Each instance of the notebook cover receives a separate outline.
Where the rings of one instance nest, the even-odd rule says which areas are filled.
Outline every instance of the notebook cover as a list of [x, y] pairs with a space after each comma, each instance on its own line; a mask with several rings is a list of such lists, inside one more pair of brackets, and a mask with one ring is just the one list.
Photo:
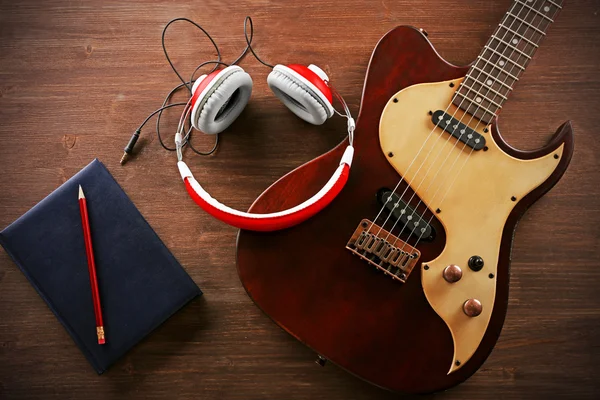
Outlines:
[[[202, 293], [153, 230], [102, 163], [96, 159], [0, 233], [0, 243], [12, 258], [72, 337], [99, 375], [148, 334], [189, 301]], [[98, 345], [78, 197], [78, 187], [81, 183], [86, 196], [106, 338], [106, 345]]]

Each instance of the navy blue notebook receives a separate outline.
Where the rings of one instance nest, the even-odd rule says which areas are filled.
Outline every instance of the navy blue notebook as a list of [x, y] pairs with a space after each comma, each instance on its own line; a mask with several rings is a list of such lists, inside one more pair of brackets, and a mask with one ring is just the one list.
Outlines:
[[[203, 294], [149, 225], [102, 163], [96, 159], [0, 233], [0, 242], [72, 337], [99, 375], [149, 333], [192, 299]], [[78, 199], [78, 187], [81, 183], [87, 202], [106, 337], [106, 345], [97, 344], [95, 321]]]

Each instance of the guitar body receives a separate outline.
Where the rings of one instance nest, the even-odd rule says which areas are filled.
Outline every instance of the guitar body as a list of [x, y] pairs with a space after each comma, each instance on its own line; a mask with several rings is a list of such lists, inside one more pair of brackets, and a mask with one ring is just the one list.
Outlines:
[[[252, 300], [282, 328], [324, 357], [348, 371], [378, 386], [397, 392], [426, 393], [447, 389], [467, 379], [482, 365], [497, 341], [504, 321], [508, 300], [510, 254], [514, 229], [522, 213], [558, 181], [566, 169], [574, 149], [571, 123], [564, 123], [544, 148], [529, 152], [518, 151], [504, 142], [495, 125], [479, 126], [475, 120], [467, 124], [487, 140], [485, 150], [473, 151], [440, 130], [436, 131], [429, 112], [447, 107], [457, 86], [468, 71], [468, 67], [456, 67], [441, 59], [423, 34], [412, 27], [397, 27], [380, 40], [371, 58], [364, 87], [354, 146], [356, 151], [349, 180], [341, 194], [324, 210], [311, 219], [291, 229], [269, 233], [239, 231], [237, 261], [240, 279]], [[346, 249], [348, 241], [363, 219], [373, 220], [382, 207], [375, 195], [383, 188], [394, 188], [402, 176], [406, 178], [397, 189], [419, 213], [423, 213], [436, 233], [433, 239], [420, 241], [416, 247], [420, 253], [419, 261], [403, 283], [391, 278]], [[328, 153], [292, 171], [267, 189], [250, 208], [253, 213], [270, 212], [291, 207], [310, 197], [322, 187], [336, 167], [347, 143], [343, 142]], [[462, 267], [462, 279], [451, 284], [441, 276], [450, 263]], [[462, 309], [467, 299], [478, 299], [482, 305], [481, 314], [470, 318]], [[471, 270], [466, 263], [474, 255], [481, 256], [486, 263], [480, 271]], [[416, 238], [404, 235], [403, 239], [414, 245]], [[420, 173], [409, 164], [423, 165]], [[426, 140], [431, 133], [436, 140]]]

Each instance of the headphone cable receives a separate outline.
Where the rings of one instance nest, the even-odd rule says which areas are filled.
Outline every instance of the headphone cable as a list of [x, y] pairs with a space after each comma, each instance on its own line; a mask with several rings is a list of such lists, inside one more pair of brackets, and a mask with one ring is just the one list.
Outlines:
[[[210, 34], [199, 24], [187, 18], [182, 17], [173, 19], [168, 22], [163, 29], [161, 37], [161, 43], [164, 55], [169, 65], [181, 82], [181, 83], [171, 89], [164, 99], [161, 107], [149, 114], [138, 128], [135, 130], [125, 148], [120, 163], [122, 166], [133, 152], [134, 147], [138, 140], [142, 129], [153, 116], [157, 115], [156, 124], [156, 132], [159, 142], [164, 149], [170, 151], [175, 151], [178, 149], [169, 147], [164, 143], [160, 131], [160, 121], [164, 110], [173, 107], [186, 105], [188, 103], [183, 102], [175, 103], [169, 103], [172, 96], [184, 87], [189, 91], [191, 97], [192, 91], [192, 87], [195, 81], [194, 76], [199, 69], [209, 64], [215, 64], [209, 73], [213, 72], [221, 65], [228, 66], [235, 65], [241, 61], [250, 50], [254, 57], [264, 65], [272, 68], [273, 66], [260, 59], [252, 47], [253, 33], [253, 26], [251, 17], [247, 16], [244, 21], [244, 34], [246, 46], [237, 58], [231, 64], [223, 63], [220, 49]], [[179, 21], [187, 22], [191, 24], [202, 32], [210, 41], [214, 47], [217, 54], [217, 59], [203, 62], [196, 67], [191, 75], [190, 80], [186, 81], [182, 76], [174, 65], [168, 53], [165, 42], [166, 32], [170, 25]], [[215, 142], [212, 148], [207, 152], [202, 152], [193, 147], [190, 141], [192, 134], [193, 128], [190, 124], [181, 147], [189, 145], [190, 149], [199, 155], [207, 156], [213, 154], [217, 149], [219, 142], [219, 134], [215, 134]], [[248, 21], [250, 26], [249, 37], [247, 27]], [[184, 129], [187, 121], [184, 121], [183, 128]]]

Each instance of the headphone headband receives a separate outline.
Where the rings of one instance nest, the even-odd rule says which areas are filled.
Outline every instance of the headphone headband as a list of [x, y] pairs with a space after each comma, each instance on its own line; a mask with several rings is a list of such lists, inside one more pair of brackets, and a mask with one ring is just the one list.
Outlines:
[[[182, 83], [170, 91], [163, 103], [162, 107], [150, 114], [134, 133], [124, 150], [120, 164], [124, 164], [136, 143], [143, 127], [153, 115], [158, 114], [156, 131], [161, 145], [168, 150], [176, 150], [179, 171], [188, 192], [195, 202], [213, 216], [237, 228], [259, 231], [270, 231], [287, 228], [302, 222], [327, 206], [340, 192], [347, 182], [354, 152], [353, 145], [354, 121], [344, 100], [329, 84], [329, 78], [323, 70], [312, 64], [308, 66], [296, 64], [274, 66], [262, 60], [255, 52], [251, 45], [253, 32], [252, 20], [247, 16], [244, 22], [244, 33], [247, 45], [241, 54], [229, 65], [221, 61], [221, 54], [216, 44], [207, 31], [191, 20], [184, 18], [173, 19], [163, 28], [162, 39], [163, 51], [171, 67]], [[256, 214], [238, 211], [222, 204], [208, 194], [193, 176], [189, 168], [183, 161], [183, 148], [186, 144], [199, 155], [211, 155], [218, 146], [218, 134], [234, 122], [249, 101], [253, 85], [252, 78], [237, 64], [249, 50], [261, 64], [273, 68], [266, 81], [275, 95], [295, 114], [307, 122], [316, 125], [322, 124], [337, 112], [332, 105], [334, 95], [341, 103], [348, 122], [349, 145], [345, 150], [339, 165], [325, 186], [311, 198], [288, 210], [265, 214]], [[187, 21], [205, 33], [214, 46], [217, 53], [217, 60], [203, 62], [194, 71], [189, 81], [184, 80], [170, 60], [164, 41], [167, 28], [176, 21]], [[165, 109], [180, 105], [184, 107], [175, 135], [175, 149], [167, 148], [161, 138], [159, 127], [161, 114]], [[194, 128], [205, 133], [216, 135], [214, 148], [206, 154], [192, 148], [189, 138]], [[184, 87], [189, 88], [192, 81], [191, 96], [187, 103], [166, 104], [174, 92]], [[206, 64], [214, 64], [212, 72], [193, 80], [197, 71]], [[250, 38], [246, 33], [246, 25], [250, 22]], [[187, 118], [191, 119], [191, 127], [186, 129]], [[226, 65], [224, 69], [217, 69], [221, 65]]]
[[312, 197], [300, 204], [288, 210], [266, 214], [256, 214], [238, 211], [223, 204], [212, 197], [206, 192], [193, 176], [188, 166], [182, 160], [177, 163], [179, 171], [189, 194], [198, 205], [214, 217], [228, 224], [241, 229], [256, 231], [273, 231], [288, 228], [303, 222], [325, 208], [342, 190], [348, 179], [354, 151], [353, 145], [349, 145], [342, 156], [339, 166], [324, 187]]
[[178, 169], [189, 194], [198, 205], [214, 217], [237, 228], [256, 231], [270, 231], [288, 228], [304, 221], [323, 209], [340, 193], [348, 179], [354, 151], [352, 145], [353, 141], [354, 123], [343, 100], [335, 90], [329, 86], [327, 74], [315, 65], [306, 66], [292, 64], [287, 66], [276, 65], [268, 78], [268, 83], [273, 91], [291, 111], [308, 122], [319, 125], [335, 113], [332, 103], [334, 94], [343, 103], [348, 121], [349, 145], [345, 150], [338, 167], [323, 188], [308, 200], [288, 210], [265, 214], [257, 214], [238, 211], [223, 204], [212, 197], [193, 176], [189, 168], [182, 160], [182, 147], [184, 142], [181, 131], [185, 125], [182, 121], [189, 114], [193, 127], [207, 133], [219, 133], [231, 123], [244, 108], [250, 96], [252, 81], [249, 75], [239, 66], [231, 66], [200, 77], [193, 85], [189, 106], [182, 116], [175, 138], [178, 160]]

